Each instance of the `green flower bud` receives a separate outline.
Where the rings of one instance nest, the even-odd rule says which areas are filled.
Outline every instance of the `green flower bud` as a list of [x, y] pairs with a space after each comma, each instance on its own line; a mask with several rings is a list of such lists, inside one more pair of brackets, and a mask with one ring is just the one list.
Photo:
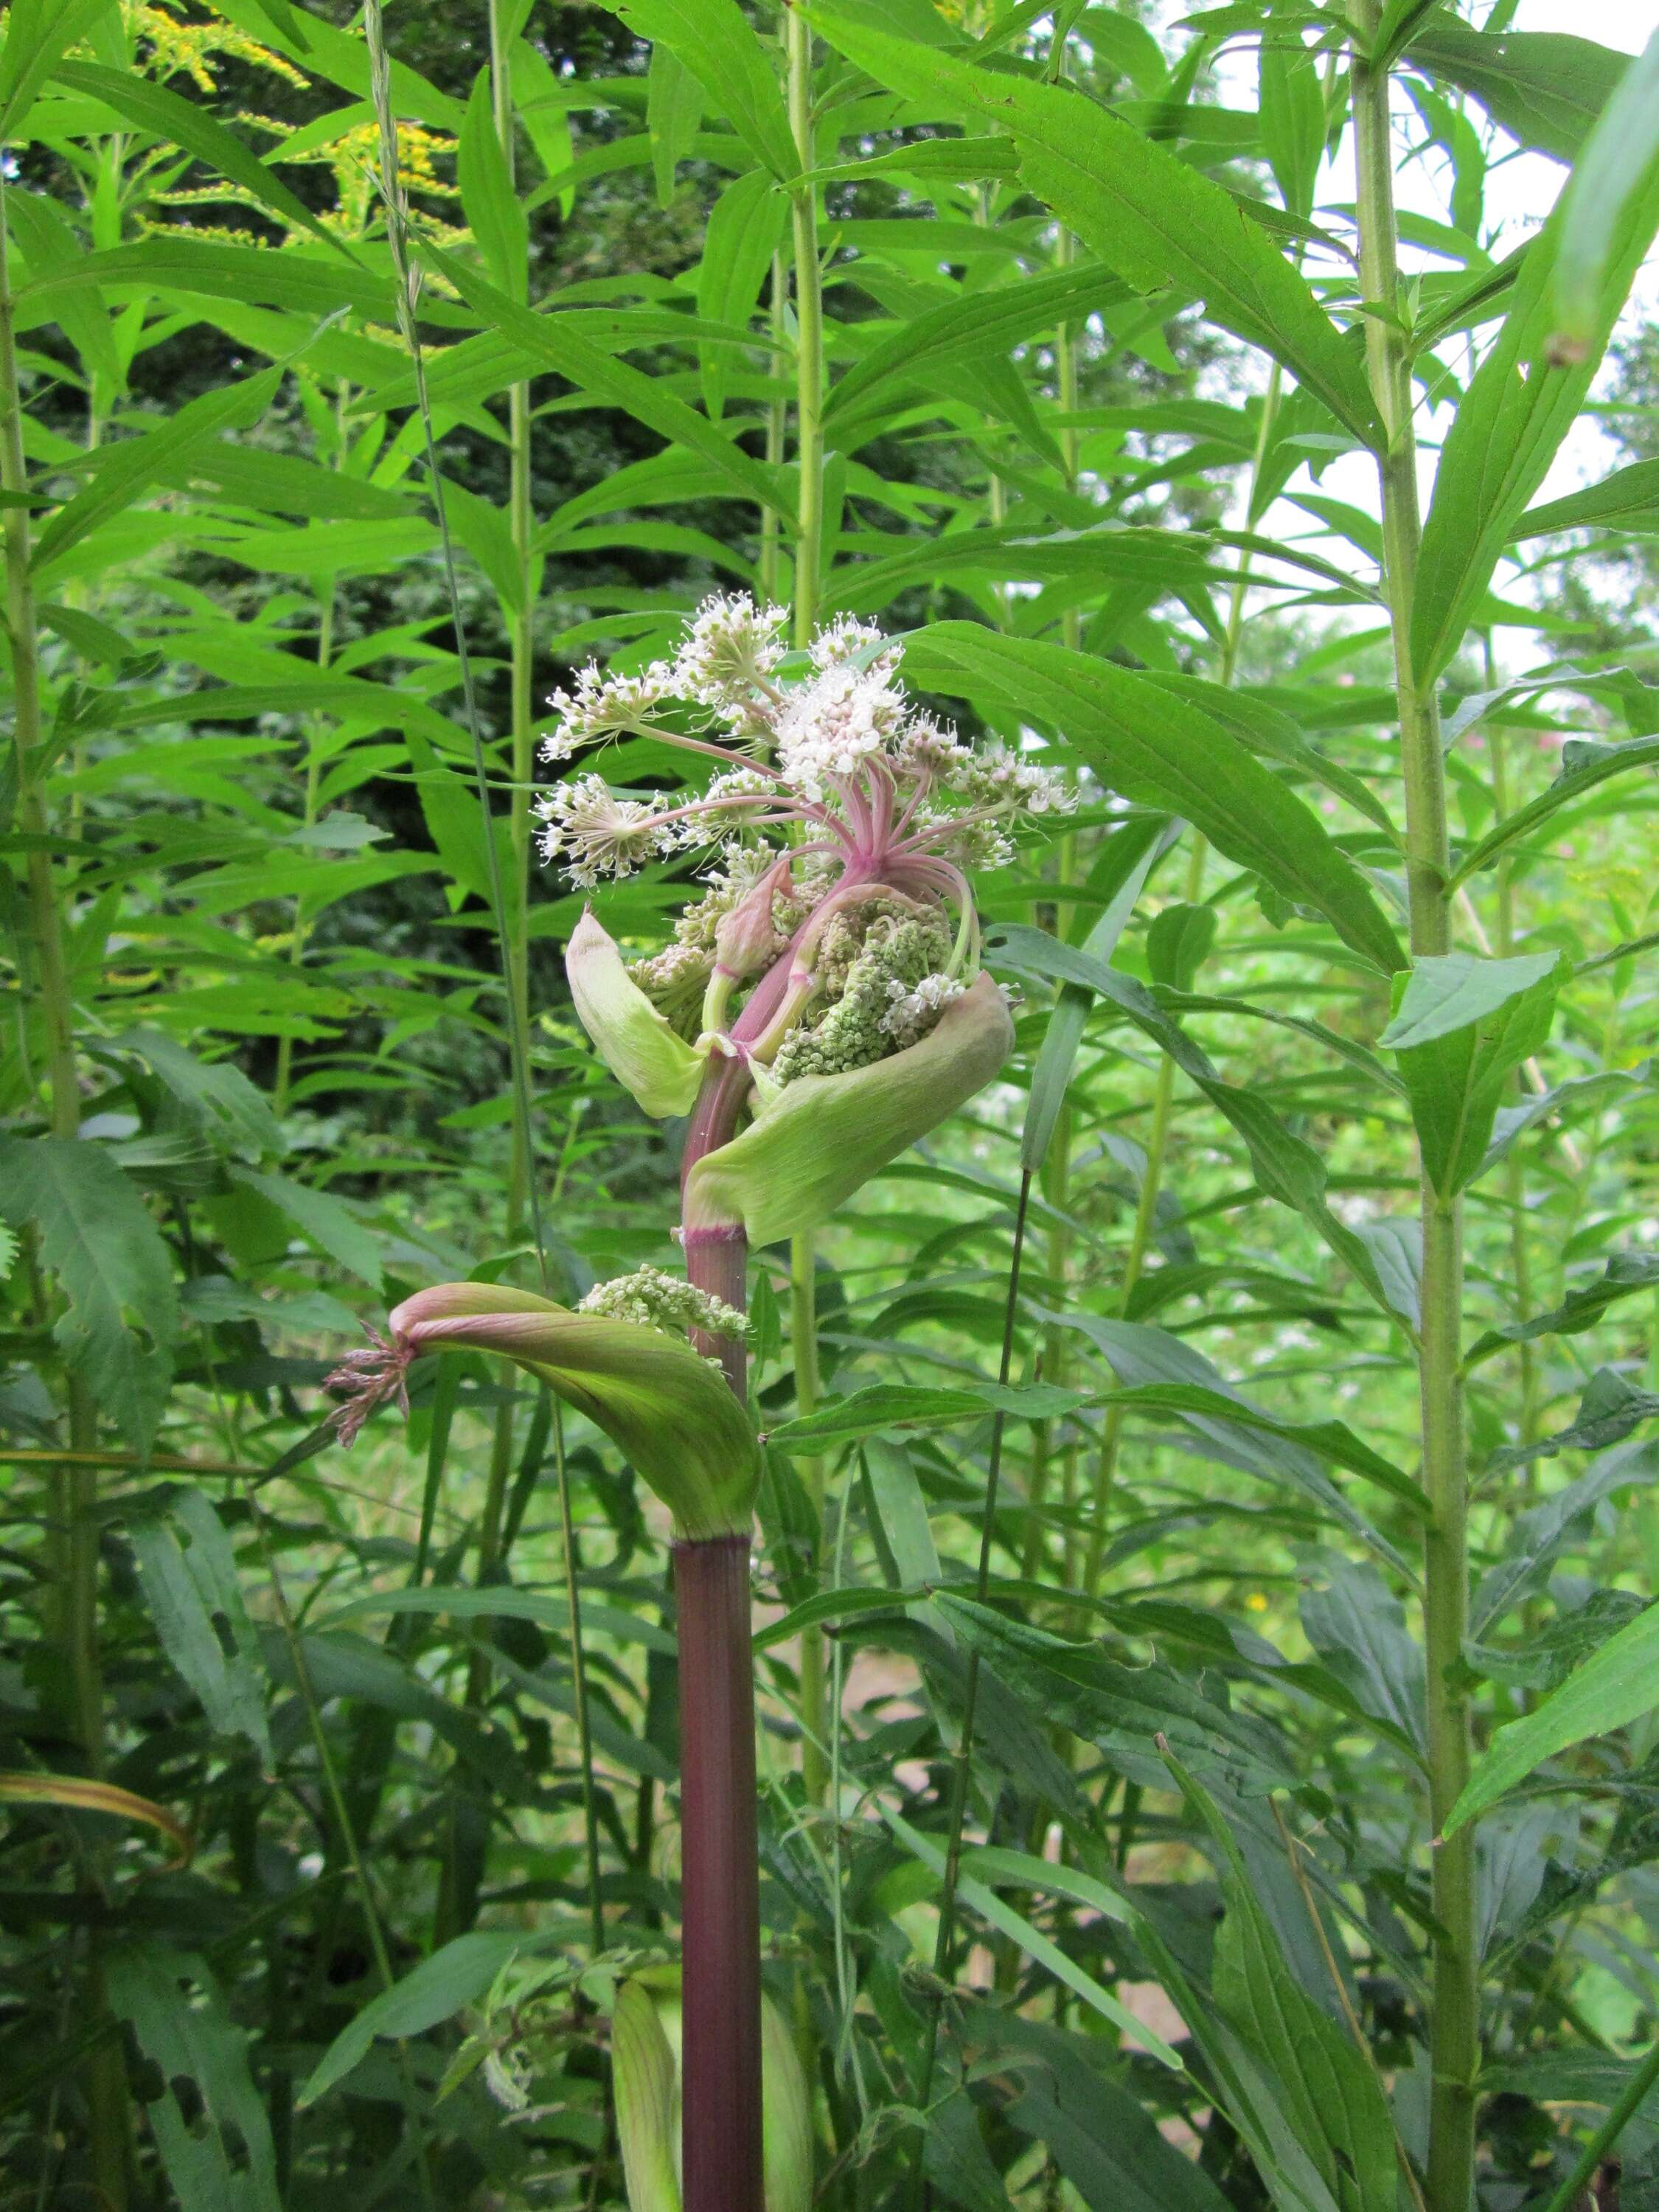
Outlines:
[[689, 1043], [630, 977], [617, 945], [589, 911], [585, 911], [566, 949], [566, 968], [577, 1012], [588, 1037], [609, 1068], [648, 1115], [659, 1118], [688, 1113], [696, 1098], [708, 1058], [708, 1048]]
[[998, 1073], [1013, 1045], [1013, 1028], [1003, 996], [990, 975], [982, 973], [969, 988], [946, 1006], [933, 1029], [915, 1044], [848, 1073], [799, 1075], [780, 1088], [757, 1086], [755, 1119], [744, 1131], [698, 1158], [685, 1181], [684, 1219], [687, 1228], [741, 1224], [756, 1246], [770, 1243], [819, 1224], [875, 1174], [948, 1117]]
[[[679, 2212], [680, 2008], [678, 1970], [661, 1967], [638, 1973], [618, 1990], [611, 2015], [614, 2099], [630, 2212]], [[812, 2198], [812, 2135], [811, 2094], [793, 2039], [777, 2007], [762, 1996], [764, 2212], [810, 2212]]]
[[528, 1292], [501, 1285], [455, 1282], [422, 1291], [398, 1306], [390, 1317], [391, 1342], [349, 1355], [330, 1381], [356, 1393], [336, 1418], [348, 1443], [375, 1403], [401, 1392], [408, 1365], [423, 1352], [459, 1346], [504, 1355], [531, 1373], [610, 1437], [672, 1512], [678, 1537], [690, 1541], [747, 1533], [760, 1477], [759, 1446], [747, 1411], [728, 1388], [717, 1364], [659, 1328], [593, 1312], [573, 1311]]

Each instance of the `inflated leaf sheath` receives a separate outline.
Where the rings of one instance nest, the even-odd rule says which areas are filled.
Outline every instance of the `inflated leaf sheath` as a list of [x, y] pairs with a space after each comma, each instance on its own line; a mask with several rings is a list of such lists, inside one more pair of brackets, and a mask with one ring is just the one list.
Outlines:
[[571, 1310], [527, 1292], [501, 1285], [455, 1282], [420, 1291], [393, 1310], [390, 1324], [395, 1346], [408, 1355], [456, 1346], [501, 1354], [528, 1370], [607, 1434], [672, 1512], [680, 1535], [692, 1541], [746, 1533], [759, 1478], [759, 1447], [746, 1411], [728, 1389], [719, 1370], [677, 1337], [638, 1323]]
[[799, 1077], [776, 1092], [744, 1131], [696, 1161], [684, 1183], [686, 1229], [741, 1224], [753, 1244], [765, 1245], [820, 1224], [874, 1176], [968, 1101], [998, 1073], [1013, 1045], [1013, 1027], [1002, 993], [988, 974], [981, 974], [920, 1042], [879, 1061], [842, 1074]]

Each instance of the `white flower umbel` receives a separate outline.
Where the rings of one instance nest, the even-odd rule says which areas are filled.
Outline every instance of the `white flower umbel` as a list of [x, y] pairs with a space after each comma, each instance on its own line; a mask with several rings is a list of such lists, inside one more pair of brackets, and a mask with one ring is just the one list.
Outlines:
[[563, 856], [572, 881], [580, 887], [591, 888], [604, 876], [622, 877], [634, 872], [653, 855], [672, 849], [677, 838], [663, 820], [660, 806], [637, 799], [614, 794], [598, 775], [588, 775], [562, 783], [536, 805], [543, 826], [537, 841], [544, 860]]
[[[668, 947], [633, 961], [627, 979], [670, 1025], [664, 1054], [716, 1052], [770, 1087], [864, 1066], [919, 1042], [978, 971], [979, 931], [969, 876], [1007, 862], [1022, 824], [1044, 823], [1075, 805], [1071, 785], [1036, 756], [1000, 745], [978, 750], [915, 705], [901, 683], [901, 649], [865, 621], [842, 615], [819, 631], [804, 657], [785, 651], [783, 611], [725, 593], [703, 603], [673, 657], [613, 679], [584, 669], [571, 693], [555, 696], [562, 723], [543, 750], [554, 762], [599, 740], [640, 734], [715, 763], [702, 786], [670, 797], [611, 791], [596, 774], [568, 777], [539, 803], [543, 857], [561, 860], [579, 886], [633, 873], [653, 857], [696, 852], [704, 892], [684, 910]], [[630, 1036], [641, 1030], [641, 1009], [629, 1002]]]

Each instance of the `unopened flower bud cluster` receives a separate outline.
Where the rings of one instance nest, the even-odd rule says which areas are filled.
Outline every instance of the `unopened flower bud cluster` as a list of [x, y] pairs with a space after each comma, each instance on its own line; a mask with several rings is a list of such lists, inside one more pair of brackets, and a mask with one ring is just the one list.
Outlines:
[[666, 1334], [682, 1334], [695, 1330], [721, 1337], [744, 1340], [750, 1327], [744, 1316], [716, 1297], [648, 1264], [632, 1273], [595, 1285], [579, 1303], [576, 1311], [649, 1327]]

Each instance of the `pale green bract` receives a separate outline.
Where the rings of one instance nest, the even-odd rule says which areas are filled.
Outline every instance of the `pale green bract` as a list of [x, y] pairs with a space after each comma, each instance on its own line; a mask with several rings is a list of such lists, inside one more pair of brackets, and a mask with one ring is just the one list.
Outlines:
[[750, 1416], [723, 1381], [717, 1364], [659, 1328], [595, 1313], [574, 1311], [525, 1291], [482, 1283], [451, 1283], [422, 1291], [398, 1306], [389, 1318], [390, 1340], [347, 1356], [329, 1382], [353, 1393], [336, 1418], [344, 1441], [350, 1442], [370, 1410], [390, 1396], [402, 1396], [408, 1367], [422, 1353], [458, 1347], [497, 1353], [514, 1361], [609, 1436], [672, 1515], [678, 1536], [692, 1542], [747, 1531], [759, 1478], [759, 1449]]
[[[681, 2004], [679, 1969], [664, 1966], [638, 1973], [618, 1990], [611, 2020], [616, 2112], [630, 2212], [682, 2212], [679, 2157]], [[808, 2212], [812, 2202], [812, 2132], [810, 2091], [788, 2028], [773, 2002], [762, 1996], [762, 2033], [764, 2212]]]

